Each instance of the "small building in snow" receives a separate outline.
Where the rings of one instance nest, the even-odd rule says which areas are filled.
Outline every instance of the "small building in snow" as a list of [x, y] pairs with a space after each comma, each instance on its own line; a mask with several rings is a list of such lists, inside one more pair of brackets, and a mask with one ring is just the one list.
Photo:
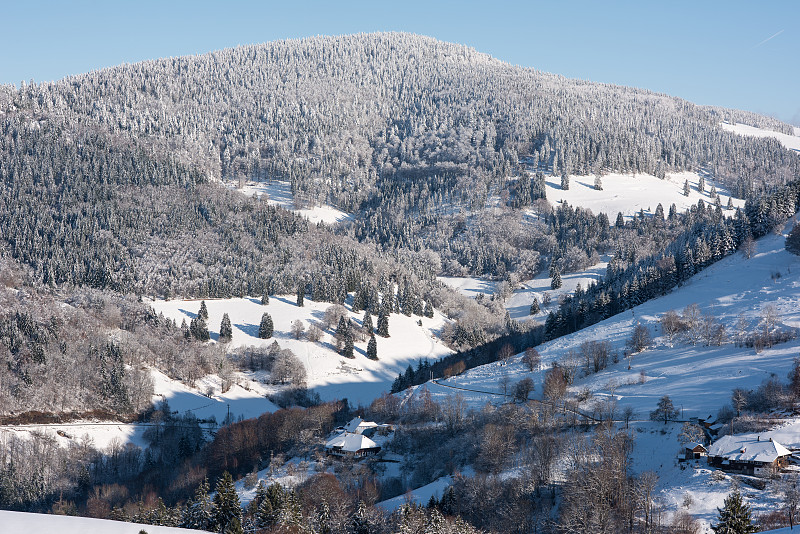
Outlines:
[[786, 466], [791, 453], [786, 447], [771, 439], [761, 441], [760, 437], [726, 435], [708, 447], [708, 464], [725, 471], [760, 476], [767, 475], [773, 470]]
[[683, 459], [688, 460], [698, 459], [707, 456], [707, 451], [706, 447], [702, 444], [697, 442], [688, 443], [684, 446]]
[[360, 434], [364, 434], [365, 431], [376, 428], [380, 425], [374, 422], [365, 421], [359, 417], [356, 417], [349, 422], [343, 428], [345, 432], [355, 433]]
[[346, 431], [337, 435], [326, 443], [325, 448], [326, 452], [331, 455], [354, 458], [359, 458], [376, 454], [382, 449], [379, 445], [365, 435]]

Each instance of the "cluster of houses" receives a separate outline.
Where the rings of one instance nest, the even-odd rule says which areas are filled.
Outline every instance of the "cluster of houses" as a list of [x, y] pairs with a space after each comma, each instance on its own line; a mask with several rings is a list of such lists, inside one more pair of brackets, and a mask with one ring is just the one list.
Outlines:
[[392, 430], [391, 425], [365, 421], [357, 416], [343, 427], [337, 428], [337, 433], [326, 443], [325, 448], [328, 455], [349, 458], [361, 458], [377, 454], [382, 449], [372, 438], [377, 433], [384, 433]]
[[776, 470], [787, 466], [792, 454], [790, 450], [771, 438], [762, 440], [760, 437], [727, 435], [721, 438], [706, 448], [703, 444], [695, 442], [685, 444], [682, 456], [684, 460], [707, 458], [708, 465], [725, 471], [756, 476], [768, 475]]

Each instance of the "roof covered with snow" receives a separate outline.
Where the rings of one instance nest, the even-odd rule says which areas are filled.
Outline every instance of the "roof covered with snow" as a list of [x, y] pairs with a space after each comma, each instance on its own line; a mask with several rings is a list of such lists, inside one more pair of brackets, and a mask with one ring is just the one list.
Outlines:
[[369, 438], [363, 435], [346, 431], [343, 433], [336, 436], [330, 440], [325, 445], [326, 449], [340, 449], [344, 452], [356, 452], [363, 449], [380, 448], [379, 445]]
[[378, 427], [378, 423], [365, 421], [359, 417], [356, 417], [350, 421], [344, 428], [345, 432], [358, 433], [362, 433], [365, 429]]
[[729, 435], [723, 437], [711, 445], [708, 450], [709, 455], [723, 457], [730, 461], [734, 461], [738, 462], [747, 461], [766, 463], [770, 463], [780, 457], [790, 456], [792, 452], [778, 442], [767, 439], [763, 440], [755, 439], [751, 437]]

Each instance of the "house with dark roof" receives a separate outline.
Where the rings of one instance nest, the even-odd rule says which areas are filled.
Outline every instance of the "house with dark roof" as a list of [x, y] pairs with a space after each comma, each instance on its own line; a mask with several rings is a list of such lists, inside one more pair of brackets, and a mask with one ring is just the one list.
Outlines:
[[688, 460], [699, 459], [703, 457], [706, 457], [708, 452], [706, 448], [703, 444], [696, 442], [691, 442], [684, 445], [683, 458], [684, 460]]

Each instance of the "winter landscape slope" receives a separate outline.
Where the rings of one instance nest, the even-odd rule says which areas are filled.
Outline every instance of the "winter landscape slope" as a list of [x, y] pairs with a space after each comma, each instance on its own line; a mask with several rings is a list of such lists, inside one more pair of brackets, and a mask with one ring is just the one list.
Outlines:
[[[762, 327], [765, 312], [769, 307], [777, 313], [775, 328], [794, 329], [800, 327], [800, 259], [784, 250], [784, 240], [794, 221], [790, 221], [778, 235], [772, 234], [758, 240], [755, 254], [749, 260], [740, 252], [722, 260], [693, 277], [679, 289], [575, 333], [537, 346], [542, 358], [540, 368], [531, 374], [519, 359], [504, 365], [499, 362], [475, 368], [459, 376], [430, 382], [417, 388], [415, 394], [425, 387], [437, 401], [458, 393], [476, 410], [486, 403], [507, 403], [502, 384], [506, 376], [512, 385], [524, 377], [533, 377], [537, 388], [532, 396], [540, 399], [543, 373], [555, 362], [563, 362], [569, 353], [577, 354], [582, 342], [608, 340], [620, 361], [597, 373], [578, 377], [570, 388], [574, 395], [582, 391], [588, 399], [581, 404], [583, 412], [592, 413], [595, 407], [613, 405], [618, 420], [626, 406], [633, 409], [632, 433], [635, 439], [633, 465], [636, 472], [655, 471], [660, 479], [658, 490], [670, 510], [685, 509], [708, 526], [716, 517], [717, 511], [732, 488], [732, 477], [715, 478], [703, 462], [683, 470], [677, 464], [679, 423], [665, 424], [647, 421], [662, 395], [669, 395], [680, 412], [679, 419], [713, 416], [730, 401], [733, 388], [754, 390], [764, 381], [775, 376], [784, 381], [800, 349], [800, 341], [795, 340], [756, 352], [751, 348], [737, 346], [730, 340], [721, 346], [692, 345], [680, 338], [669, 341], [658, 325], [659, 318], [670, 309], [680, 312], [691, 304], [697, 304], [704, 315], [712, 315], [725, 325], [729, 335], [735, 337], [741, 327], [751, 331]], [[800, 420], [790, 417], [772, 431], [759, 433], [765, 438], [772, 437], [789, 447], [800, 447]], [[652, 347], [627, 359], [624, 354], [636, 323], [645, 325], [654, 337]], [[756, 511], [775, 510], [777, 498], [775, 492], [757, 490], [745, 486], [742, 490]]]
[[[209, 314], [208, 324], [213, 339], [218, 338], [218, 327], [224, 313], [228, 313], [233, 326], [233, 337], [229, 347], [252, 346], [269, 346], [275, 341], [283, 348], [291, 349], [306, 367], [308, 387], [319, 393], [323, 400], [347, 398], [353, 405], [368, 404], [382, 393], [390, 390], [393, 380], [409, 365], [415, 366], [420, 359], [434, 360], [453, 352], [437, 338], [446, 320], [438, 311], [430, 318], [389, 314], [389, 338], [376, 336], [378, 360], [374, 361], [365, 358], [367, 341], [355, 343], [355, 359], [347, 359], [336, 352], [333, 331], [325, 332], [319, 342], [311, 342], [306, 339], [295, 339], [291, 332], [293, 322], [300, 319], [306, 329], [322, 321], [325, 311], [331, 304], [305, 299], [303, 307], [298, 307], [294, 296], [278, 295], [271, 297], [267, 306], [260, 305], [260, 298], [244, 298], [206, 300]], [[180, 324], [184, 320], [188, 322], [195, 316], [200, 305], [200, 300], [152, 301], [153, 309]], [[258, 329], [263, 313], [269, 313], [274, 321], [275, 333], [271, 339], [258, 339]], [[361, 325], [363, 312], [353, 313], [348, 303], [348, 314], [355, 324]]]
[[18, 534], [25, 533], [48, 534], [52, 533], [67, 534], [139, 534], [143, 532], [150, 534], [176, 534], [203, 533], [204, 531], [150, 525], [146, 525], [90, 518], [47, 514], [38, 514], [0, 510], [0, 531], [4, 534]]

